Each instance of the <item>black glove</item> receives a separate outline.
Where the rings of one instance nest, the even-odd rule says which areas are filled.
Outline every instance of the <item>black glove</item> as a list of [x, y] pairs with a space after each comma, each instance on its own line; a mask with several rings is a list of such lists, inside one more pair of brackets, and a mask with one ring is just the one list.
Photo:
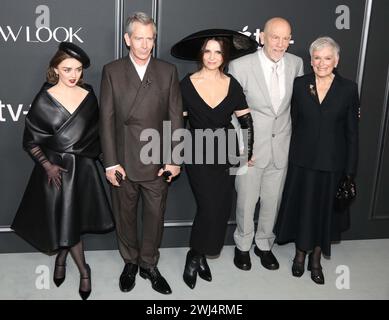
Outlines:
[[60, 189], [61, 185], [61, 180], [62, 176], [61, 172], [67, 172], [67, 170], [55, 164], [52, 164], [52, 163], [48, 161], [43, 164], [43, 168], [44, 168], [48, 177], [48, 184], [50, 184], [50, 182], [53, 182], [57, 189]]
[[253, 121], [250, 113], [248, 113], [236, 118], [240, 121], [239, 122], [242, 129], [247, 129], [248, 134], [247, 145], [244, 146], [247, 150], [248, 160], [250, 161], [252, 157], [253, 153], [254, 135]]
[[35, 146], [29, 150], [30, 153], [33, 159], [44, 168], [48, 177], [48, 184], [53, 183], [57, 189], [59, 189], [61, 185], [61, 179], [62, 177], [61, 172], [67, 172], [67, 170], [55, 164], [52, 164], [47, 158], [40, 147], [39, 146]]

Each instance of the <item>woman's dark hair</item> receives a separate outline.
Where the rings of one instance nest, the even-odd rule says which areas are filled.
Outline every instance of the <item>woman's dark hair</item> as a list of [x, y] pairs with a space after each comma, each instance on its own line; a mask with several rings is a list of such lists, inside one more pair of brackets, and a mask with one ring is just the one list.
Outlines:
[[[54, 68], [57, 68], [60, 63], [66, 59], [71, 58], [75, 58], [61, 50], [58, 50], [55, 54], [50, 61], [49, 66], [46, 73], [46, 79], [48, 83], [53, 84], [57, 84], [59, 79], [57, 74], [55, 72]], [[82, 79], [83, 77], [83, 72], [77, 84], [78, 85], [84, 84], [83, 83]]]
[[199, 69], [203, 68], [204, 66], [203, 62], [203, 58], [206, 46], [208, 42], [208, 41], [213, 40], [219, 43], [219, 44], [221, 48], [221, 53], [223, 60], [223, 61], [219, 68], [220, 71], [223, 72], [224, 68], [228, 65], [229, 61], [230, 44], [230, 40], [228, 38], [224, 37], [211, 37], [205, 39], [203, 44], [199, 52], [198, 60], [199, 62]]

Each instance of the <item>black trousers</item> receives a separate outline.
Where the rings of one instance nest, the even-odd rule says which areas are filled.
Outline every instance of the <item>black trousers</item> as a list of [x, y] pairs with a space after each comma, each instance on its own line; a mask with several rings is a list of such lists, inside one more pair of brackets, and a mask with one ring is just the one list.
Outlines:
[[[116, 231], [119, 249], [121, 255], [125, 263], [132, 263], [137, 264], [144, 268], [149, 268], [157, 265], [159, 258], [159, 249], [162, 237], [164, 225], [164, 216], [168, 187], [167, 183], [159, 176], [156, 180], [136, 182], [127, 179], [122, 182], [120, 187], [112, 187], [112, 196], [114, 216], [116, 224]], [[142, 237], [138, 241], [137, 218], [137, 213], [138, 203], [140, 196], [142, 199]]]

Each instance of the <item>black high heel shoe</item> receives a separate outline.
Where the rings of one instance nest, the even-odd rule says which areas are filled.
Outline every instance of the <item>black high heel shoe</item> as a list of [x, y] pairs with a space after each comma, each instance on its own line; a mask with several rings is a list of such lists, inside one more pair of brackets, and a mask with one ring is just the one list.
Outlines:
[[183, 275], [183, 279], [186, 284], [192, 289], [194, 289], [195, 285], [196, 285], [197, 275], [199, 268], [199, 257], [193, 250], [189, 250], [187, 254], [185, 267]]
[[198, 273], [200, 277], [204, 280], [211, 282], [212, 281], [212, 277], [210, 269], [207, 263], [207, 261], [205, 255], [201, 255], [199, 258], [199, 266]]
[[81, 283], [83, 279], [89, 279], [91, 282], [91, 270], [88, 264], [86, 264], [87, 272], [88, 272], [88, 276], [86, 277], [80, 276], [80, 282], [79, 295], [81, 296], [82, 300], [87, 300], [91, 292], [91, 283], [90, 285], [90, 289], [86, 291], [81, 290]]
[[295, 277], [300, 277], [304, 274], [305, 268], [305, 259], [304, 262], [297, 262], [295, 258], [293, 261], [292, 268], [292, 275]]
[[322, 285], [325, 283], [324, 276], [323, 271], [322, 273], [322, 268], [321, 266], [317, 267], [313, 267], [312, 264], [312, 259], [310, 254], [307, 269], [309, 271], [311, 271], [311, 279], [317, 284]]
[[[61, 265], [55, 264], [55, 267], [53, 275], [53, 281], [58, 288], [64, 281], [66, 277], [66, 263], [63, 265]], [[57, 268], [64, 268], [64, 276], [59, 278], [56, 278], [55, 276]]]

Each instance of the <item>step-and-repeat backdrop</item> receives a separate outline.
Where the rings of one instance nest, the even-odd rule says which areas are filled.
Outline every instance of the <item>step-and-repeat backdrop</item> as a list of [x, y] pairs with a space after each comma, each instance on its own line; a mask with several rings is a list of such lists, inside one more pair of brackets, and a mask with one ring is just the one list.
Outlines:
[[[266, 20], [274, 16], [284, 17], [291, 22], [293, 30], [292, 42], [289, 51], [304, 58], [306, 72], [310, 72], [308, 46], [318, 36], [328, 35], [337, 40], [341, 47], [340, 71], [345, 77], [357, 80], [359, 73], [364, 69], [360, 65], [366, 6], [366, 0], [298, 0], [294, 1], [282, 0], [162, 0], [158, 1], [146, 0], [125, 1], [121, 0], [71, 0], [63, 1], [33, 0], [3, 0], [0, 4], [0, 180], [0, 226], [4, 232], [12, 221], [24, 191], [33, 163], [26, 153], [22, 150], [22, 137], [25, 116], [32, 100], [45, 80], [45, 73], [50, 59], [61, 41], [71, 41], [85, 49], [91, 59], [91, 66], [84, 74], [85, 81], [92, 85], [98, 95], [102, 66], [108, 62], [128, 53], [122, 41], [123, 24], [129, 14], [135, 11], [144, 11], [155, 18], [158, 28], [158, 35], [154, 54], [160, 58], [176, 64], [181, 78], [188, 72], [193, 72], [196, 68], [196, 64], [178, 60], [170, 56], [170, 49], [173, 44], [190, 33], [207, 28], [225, 28], [237, 30], [254, 36], [257, 40]], [[165, 224], [175, 227], [189, 226], [196, 210], [194, 200], [185, 173], [170, 187]], [[235, 220], [233, 211], [230, 220]]]

